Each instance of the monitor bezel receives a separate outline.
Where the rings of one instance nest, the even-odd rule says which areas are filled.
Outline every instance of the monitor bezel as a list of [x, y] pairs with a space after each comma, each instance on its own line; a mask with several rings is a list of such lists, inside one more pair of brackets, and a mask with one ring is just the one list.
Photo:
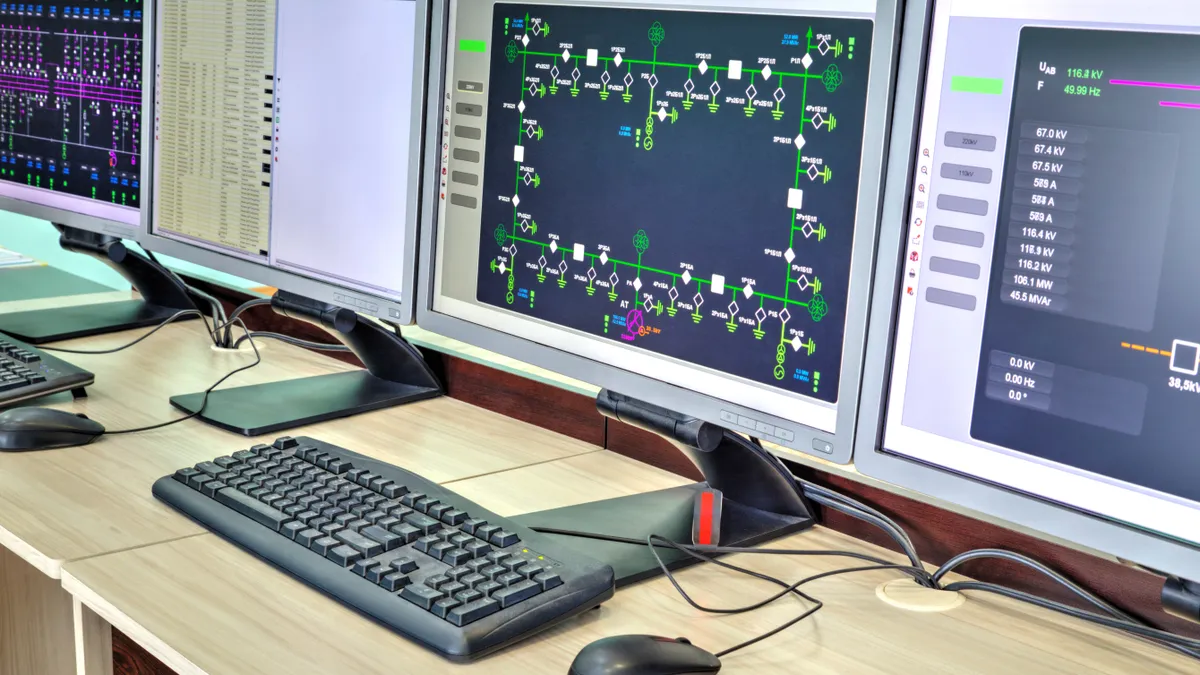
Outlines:
[[886, 402], [890, 387], [906, 241], [908, 215], [910, 211], [914, 167], [925, 95], [925, 72], [928, 61], [935, 0], [910, 0], [904, 22], [889, 167], [885, 188], [873, 301], [854, 463], [861, 473], [1012, 524], [1164, 572], [1193, 579], [1200, 578], [1200, 542], [1195, 546], [1049, 500], [883, 450], [883, 433], [887, 412]]
[[[850, 462], [854, 436], [875, 254], [875, 240], [879, 220], [892, 99], [890, 84], [895, 72], [899, 37], [900, 3], [896, 0], [877, 0], [872, 45], [871, 81], [867, 93], [866, 124], [851, 279], [835, 431], [831, 433], [807, 427], [731, 401], [725, 401], [623, 369], [528, 340], [434, 310], [437, 273], [438, 211], [442, 208], [435, 185], [427, 189], [422, 221], [419, 297], [416, 320], [422, 328], [605, 388], [626, 394], [745, 433], [751, 432], [721, 419], [725, 416], [746, 416], [797, 431], [794, 443], [771, 438], [772, 443], [842, 465]], [[434, 0], [433, 31], [444, 48], [431, 55], [431, 93], [427, 124], [427, 149], [440, 147], [442, 104], [448, 75], [446, 71], [450, 14], [450, 0]], [[440, 153], [427, 152], [426, 175], [437, 176], [440, 170]], [[747, 6], [703, 6], [702, 11], [746, 12]], [[816, 444], [832, 443], [831, 455], [815, 449]], [[560, 0], [557, 4], [597, 4], [583, 0]], [[618, 2], [611, 6], [635, 6]], [[535, 4], [552, 4], [541, 0], [535, 0]], [[676, 9], [688, 8], [663, 4]]]
[[[412, 0], [416, 7], [416, 26], [418, 39], [414, 41], [413, 82], [409, 158], [409, 195], [405, 213], [405, 246], [400, 261], [406, 271], [400, 301], [324, 280], [319, 280], [175, 239], [155, 234], [153, 230], [154, 203], [152, 187], [143, 182], [142, 219], [135, 241], [145, 249], [225, 273], [252, 280], [266, 287], [282, 290], [322, 302], [340, 306], [398, 325], [412, 325], [415, 320], [415, 300], [418, 296], [417, 272], [420, 212], [425, 180], [422, 174], [428, 85], [428, 59], [430, 40], [429, 0]], [[148, 65], [145, 69], [152, 74], [144, 96], [147, 108], [153, 111], [156, 78], [157, 32], [154, 43], [144, 53]], [[155, 156], [153, 124], [143, 127], [143, 152], [149, 152], [149, 160], [143, 162], [143, 172], [151, 174]], [[147, 0], [153, 7], [151, 20], [157, 22], [157, 6], [163, 0]]]
[[[143, 227], [139, 224], [128, 224], [116, 220], [86, 214], [64, 208], [51, 206], [24, 199], [0, 195], [0, 211], [34, 218], [61, 225], [128, 240], [136, 240]], [[152, 193], [148, 181], [151, 175], [146, 161], [147, 153], [146, 139], [148, 127], [146, 113], [152, 102], [152, 94], [146, 86], [147, 65], [152, 65], [154, 60], [148, 57], [156, 36], [154, 22], [148, 7], [158, 0], [145, 0], [143, 4], [142, 30], [143, 34], [143, 73], [141, 117], [142, 121], [142, 137], [139, 193], [144, 207], [147, 196]], [[139, 223], [144, 222], [145, 209], [138, 207]], [[84, 198], [80, 198], [82, 205], [89, 202]], [[152, 129], [149, 137], [153, 138]]]

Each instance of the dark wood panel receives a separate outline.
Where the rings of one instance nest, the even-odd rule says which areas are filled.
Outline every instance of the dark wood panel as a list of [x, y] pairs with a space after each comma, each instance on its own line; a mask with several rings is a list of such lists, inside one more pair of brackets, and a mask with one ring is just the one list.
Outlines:
[[619, 454], [696, 481], [703, 481], [703, 475], [693, 462], [679, 449], [656, 434], [651, 433], [617, 420], [607, 419], [607, 448]]
[[589, 397], [566, 391], [526, 378], [454, 357], [443, 357], [443, 368], [447, 394], [456, 399], [602, 447], [605, 443], [605, 419], [596, 409], [594, 401]]
[[173, 675], [173, 671], [133, 641], [118, 630], [112, 629], [113, 655], [113, 669], [114, 675]]

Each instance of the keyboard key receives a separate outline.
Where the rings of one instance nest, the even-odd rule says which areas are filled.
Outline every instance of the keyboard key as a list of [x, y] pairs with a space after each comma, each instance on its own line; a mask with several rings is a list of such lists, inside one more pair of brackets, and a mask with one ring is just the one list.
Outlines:
[[307, 525], [301, 521], [297, 520], [284, 524], [280, 531], [280, 533], [289, 538], [295, 540], [296, 536], [303, 530], [307, 529]]
[[331, 522], [317, 528], [326, 534], [331, 536], [345, 529], [341, 524]]
[[341, 542], [330, 536], [324, 536], [315, 540], [310, 544], [309, 548], [323, 556], [327, 555], [329, 551], [341, 545]]
[[356, 503], [362, 503], [367, 498], [374, 494], [366, 488], [359, 488], [351, 493], [351, 496]]
[[506, 548], [520, 543], [519, 536], [515, 533], [505, 530], [500, 530], [494, 534], [489, 538], [491, 543], [501, 548]]
[[190, 467], [176, 471], [173, 477], [177, 481], [186, 484], [188, 483], [188, 479], [202, 473], [198, 470]]
[[345, 510], [335, 506], [329, 506], [321, 511], [321, 516], [334, 520], [341, 516], [346, 515], [346, 511]]
[[251, 459], [253, 459], [256, 455], [253, 451], [244, 450], [233, 453], [232, 457], [240, 462], [246, 462]]
[[283, 496], [273, 492], [261, 494], [259, 499], [265, 504], [281, 509], [283, 505], [275, 506], [285, 500]]
[[195, 465], [196, 469], [214, 477], [224, 472], [223, 468], [213, 462], [202, 462]]
[[390, 592], [395, 592], [411, 585], [411, 580], [408, 576], [397, 573], [392, 573], [383, 577], [378, 583], [381, 587]]
[[486, 525], [488, 524], [486, 520], [475, 518], [467, 518], [461, 525], [461, 529], [468, 534], [475, 534], [477, 527]]
[[310, 519], [308, 524], [310, 528], [319, 529], [324, 526], [332, 522], [331, 520], [323, 516], [318, 515], [318, 517]]
[[405, 486], [392, 482], [388, 482], [380, 490], [383, 496], [389, 499], [394, 499], [402, 496], [408, 492], [408, 490]]
[[426, 610], [431, 609], [434, 603], [443, 598], [445, 596], [438, 591], [425, 585], [414, 584], [410, 584], [401, 591], [399, 597], [400, 597]]
[[361, 553], [350, 546], [342, 545], [333, 548], [326, 553], [327, 558], [345, 567], [349, 567], [359, 560], [363, 557]]
[[214, 479], [205, 483], [201, 486], [201, 493], [209, 497], [214, 497], [216, 492], [222, 489], [226, 489], [228, 486], [222, 482]]
[[363, 487], [368, 487], [371, 481], [381, 477], [377, 474], [369, 472], [358, 475], [355, 481], [357, 484]]
[[204, 484], [213, 479], [202, 472], [197, 472], [196, 474], [188, 478], [187, 485], [193, 489], [199, 491]]
[[341, 531], [334, 535], [336, 539], [350, 546], [363, 555], [367, 557], [373, 557], [384, 552], [384, 545], [378, 542], [350, 529], [346, 529]]
[[485, 597], [475, 601], [463, 604], [453, 609], [446, 615], [446, 619], [456, 626], [461, 627], [479, 620], [499, 611], [501, 606], [498, 601]]
[[431, 610], [434, 614], [440, 618], [445, 618], [452, 609], [457, 607], [462, 604], [462, 602], [451, 597], [452, 598], [445, 598], [436, 602], [433, 606]]
[[452, 581], [440, 586], [438, 590], [449, 596], [452, 596], [457, 593], [468, 590], [468, 587], [460, 582]]
[[239, 463], [240, 461], [230, 456], [224, 456], [214, 459], [213, 463], [221, 467], [226, 469]]
[[343, 478], [350, 481], [357, 482], [358, 477], [368, 472], [364, 469], [358, 468], [352, 468], [343, 474]]
[[410, 574], [418, 569], [417, 563], [407, 556], [402, 556], [391, 561], [390, 566], [393, 570], [402, 574]]
[[463, 547], [471, 554], [472, 558], [479, 558], [491, 552], [493, 548], [485, 542], [477, 540], [473, 540], [466, 543]]
[[478, 584], [473, 588], [486, 596], [489, 596], [498, 590], [504, 589], [504, 586], [492, 580], [488, 580]]
[[547, 591], [562, 585], [563, 581], [559, 575], [552, 572], [542, 572], [534, 577], [532, 580], [539, 584], [544, 591]]
[[503, 574], [509, 573], [509, 571], [502, 567], [497, 565], [492, 565], [479, 571], [480, 574], [491, 580], [494, 580], [498, 577]]
[[[402, 522], [400, 519], [390, 516], [386, 516], [374, 522], [374, 524], [392, 532], [392, 528]], [[367, 518], [369, 521], [372, 514], [368, 514]]]
[[508, 587], [497, 591], [492, 594], [492, 598], [500, 603], [501, 608], [507, 608], [537, 595], [542, 592], [541, 586], [533, 581], [523, 580]]
[[423, 513], [427, 513], [429, 508], [440, 504], [441, 503], [438, 499], [430, 497], [424, 497], [415, 501], [412, 506], [415, 510]]
[[[368, 497], [363, 501], [374, 509], [385, 511], [390, 510], [387, 508], [380, 508], [379, 505], [388, 501], [384, 496], [375, 494]], [[398, 506], [398, 503], [394, 504]]]
[[280, 450], [286, 450], [298, 447], [301, 444], [297, 440], [289, 436], [284, 436], [275, 440], [273, 447]]
[[385, 551], [391, 551], [403, 545], [404, 541], [402, 537], [376, 525], [369, 525], [359, 530], [360, 534], [382, 544]]
[[544, 569], [541, 565], [533, 563], [528, 563], [514, 571], [527, 579], [531, 579], [542, 573]]
[[416, 541], [421, 535], [421, 531], [412, 525], [407, 523], [402, 523], [388, 528], [394, 533], [404, 538], [406, 544]]
[[442, 556], [442, 561], [450, 565], [460, 565], [469, 561], [472, 557], [470, 553], [464, 549], [456, 547], [446, 552]]
[[456, 509], [451, 508], [440, 515], [440, 519], [444, 522], [452, 526], [458, 526], [464, 522], [467, 518], [466, 512]]
[[412, 508], [416, 502], [426, 497], [425, 493], [415, 492], [409, 492], [401, 497], [401, 502], [404, 506]]
[[453, 597], [462, 603], [466, 603], [473, 602], [484, 597], [482, 593], [473, 589], [469, 588], [468, 589], [455, 593]]
[[376, 492], [382, 492], [383, 486], [392, 483], [390, 480], [381, 476], [378, 476], [370, 481], [366, 487]]
[[284, 513], [258, 501], [232, 488], [225, 488], [215, 493], [215, 500], [241, 514], [251, 518], [257, 522], [276, 531], [289, 519]]
[[511, 586], [519, 582], [526, 581], [524, 577], [514, 572], [506, 572], [494, 578], [494, 581], [506, 587]]
[[428, 587], [437, 589], [441, 586], [451, 582], [451, 580], [446, 575], [435, 575], [427, 578], [424, 583]]
[[353, 566], [353, 571], [360, 576], [367, 577], [368, 572], [373, 570], [377, 571], [381, 569], [386, 569], [381, 563], [375, 560], [367, 559], [361, 559]]
[[443, 529], [437, 532], [435, 536], [437, 536], [441, 541], [448, 542], [452, 543], [451, 540], [457, 533], [456, 531]]
[[379, 524], [379, 521], [389, 518], [384, 512], [372, 510], [362, 514], [362, 518], [374, 524]]
[[471, 588], [473, 588], [484, 581], [488, 581], [488, 579], [482, 575], [474, 572], [471, 572], [462, 577], [459, 581]]
[[515, 571], [520, 567], [526, 564], [528, 561], [519, 556], [511, 556], [506, 558], [499, 563], [497, 563], [507, 571]]
[[467, 534], [459, 532], [452, 535], [449, 541], [460, 547], [465, 547], [465, 544], [472, 541], [476, 541], [475, 538]]
[[496, 525], [486, 524], [488, 525], [483, 525], [476, 528], [474, 533], [476, 537], [486, 540], [490, 540], [491, 536], [495, 533], [500, 531], [501, 527]]
[[405, 522], [415, 527], [425, 534], [432, 534], [442, 529], [442, 524], [438, 521], [420, 513], [412, 513], [404, 517]]
[[342, 459], [335, 459], [330, 461], [327, 468], [330, 472], [337, 474], [341, 474], [353, 467], [349, 461]]
[[476, 559], [469, 562], [465, 565], [474, 572], [478, 572], [483, 569], [492, 565], [492, 563], [485, 559]]
[[363, 519], [355, 519], [346, 525], [347, 528], [356, 532], [361, 532], [361, 530], [372, 525], [370, 522]]
[[371, 582], [379, 585], [385, 577], [395, 572], [388, 567], [383, 565], [379, 565], [370, 569], [365, 576], [366, 579]]
[[437, 519], [442, 520], [443, 514], [453, 509], [453, 507], [447, 504], [441, 503], [429, 506], [426, 512], [429, 516]]
[[309, 548], [314, 541], [324, 536], [324, 533], [316, 529], [309, 528], [301, 531], [296, 536], [295, 541], [300, 544]]
[[447, 542], [440, 542], [430, 546], [427, 554], [437, 559], [441, 560], [446, 553], [455, 549], [454, 545]]
[[428, 553], [429, 547], [442, 542], [435, 536], [430, 536], [432, 535], [419, 538], [414, 545], [415, 549], [423, 553]]
[[452, 568], [445, 573], [447, 577], [456, 581], [460, 580], [463, 577], [471, 573], [470, 569], [464, 566], [458, 566]]

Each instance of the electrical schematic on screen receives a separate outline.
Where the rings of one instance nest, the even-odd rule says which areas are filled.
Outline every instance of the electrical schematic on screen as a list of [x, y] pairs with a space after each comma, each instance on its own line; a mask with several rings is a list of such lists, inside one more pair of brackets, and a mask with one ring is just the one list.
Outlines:
[[477, 298], [485, 303], [832, 403], [837, 399], [861, 159], [871, 32], [871, 21], [696, 12], [500, 5], [495, 10]]

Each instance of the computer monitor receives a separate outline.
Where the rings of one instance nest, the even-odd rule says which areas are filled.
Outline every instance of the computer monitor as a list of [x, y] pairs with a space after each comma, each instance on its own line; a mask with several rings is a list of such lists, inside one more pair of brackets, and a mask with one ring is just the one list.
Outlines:
[[1200, 579], [1200, 414], [1200, 308], [1193, 291], [1200, 286], [1200, 270], [1192, 259], [1200, 246], [1200, 71], [1200, 4], [1169, 1], [939, 0], [910, 3], [885, 210], [856, 462], [862, 472], [1039, 531], [1185, 578]]
[[789, 448], [840, 462], [850, 460], [890, 105], [898, 3], [872, 0], [759, 0], [748, 2], [650, 0], [609, 5], [568, 1], [546, 4], [458, 0], [449, 11], [440, 100], [431, 107], [428, 170], [439, 177], [424, 217], [422, 275], [428, 280], [417, 313], [423, 327]]
[[56, 3], [3, 3], [0, 7], [0, 55], [5, 67], [0, 77], [0, 209], [91, 231], [122, 237], [133, 237], [140, 223], [143, 83], [143, 3], [139, 0], [119, 3], [93, 0], [82, 0], [67, 7]]
[[[424, 121], [428, 7], [416, 0], [205, 0], [155, 0], [153, 195], [144, 208], [143, 246], [193, 263], [257, 281], [311, 301], [309, 316], [337, 317], [337, 307], [404, 325], [412, 323], [422, 131]], [[204, 418], [219, 424], [227, 402], [231, 413], [245, 410], [229, 392], [210, 400]], [[266, 433], [283, 428], [280, 418], [221, 424], [246, 433]], [[323, 380], [309, 388], [297, 386], [276, 393], [310, 401], [334, 387]], [[379, 383], [352, 378], [350, 397], [357, 412]], [[332, 411], [309, 411], [297, 419], [311, 422]], [[362, 321], [356, 331], [371, 331], [378, 324]], [[415, 353], [408, 345], [396, 361]], [[348, 332], [326, 321], [336, 335]]]

